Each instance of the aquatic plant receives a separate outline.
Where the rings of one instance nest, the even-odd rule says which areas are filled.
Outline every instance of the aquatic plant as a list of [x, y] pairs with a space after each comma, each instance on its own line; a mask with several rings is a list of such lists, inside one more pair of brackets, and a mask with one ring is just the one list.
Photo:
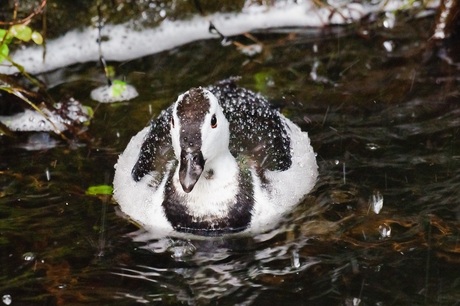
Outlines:
[[[25, 112], [12, 116], [3, 116], [0, 113], [0, 133], [10, 135], [9, 130], [18, 131], [24, 130], [45, 131], [53, 131], [65, 139], [67, 138], [61, 133], [73, 124], [86, 122], [91, 116], [92, 111], [90, 108], [81, 106], [78, 101], [72, 98], [67, 99], [59, 103], [55, 103], [51, 97], [46, 93], [46, 89], [43, 83], [27, 72], [25, 68], [13, 60], [10, 56], [10, 46], [20, 44], [28, 43], [31, 41], [37, 45], [41, 45], [45, 42], [42, 34], [30, 25], [35, 18], [43, 13], [47, 4], [47, 0], [42, 0], [39, 6], [23, 18], [18, 18], [19, 12], [19, 1], [14, 1], [14, 4], [11, 21], [0, 21], [0, 25], [6, 28], [0, 28], [0, 64], [6, 62], [10, 65], [16, 67], [19, 73], [28, 83], [15, 82], [13, 78], [0, 74], [0, 91], [7, 96], [14, 96], [13, 103], [21, 102], [33, 110], [26, 109]], [[32, 127], [35, 120], [36, 128]], [[29, 87], [37, 88], [31, 90]]]

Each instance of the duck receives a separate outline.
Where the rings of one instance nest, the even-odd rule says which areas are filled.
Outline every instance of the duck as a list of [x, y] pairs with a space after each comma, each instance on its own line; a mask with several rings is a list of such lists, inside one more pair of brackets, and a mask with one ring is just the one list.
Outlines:
[[314, 187], [318, 174], [316, 158], [308, 134], [270, 105], [266, 98], [259, 94], [239, 86], [234, 78], [229, 78], [205, 87], [195, 87], [178, 96], [177, 100], [148, 125], [132, 138], [116, 163], [113, 185], [113, 195], [122, 213], [147, 231], [168, 235], [219, 236], [244, 233], [257, 234], [273, 229], [285, 215], [292, 211]]

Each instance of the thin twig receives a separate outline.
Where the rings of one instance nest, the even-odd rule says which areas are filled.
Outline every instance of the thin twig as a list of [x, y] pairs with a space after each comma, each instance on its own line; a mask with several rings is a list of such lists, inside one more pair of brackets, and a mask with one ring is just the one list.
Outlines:
[[42, 0], [40, 6], [37, 8], [25, 18], [18, 20], [16, 20], [17, 16], [17, 8], [18, 4], [16, 0], [14, 6], [14, 10], [13, 19], [12, 21], [0, 21], [0, 25], [3, 26], [9, 26], [17, 24], [28, 24], [31, 20], [31, 19], [37, 15], [41, 14], [45, 8], [47, 3], [47, 0]]

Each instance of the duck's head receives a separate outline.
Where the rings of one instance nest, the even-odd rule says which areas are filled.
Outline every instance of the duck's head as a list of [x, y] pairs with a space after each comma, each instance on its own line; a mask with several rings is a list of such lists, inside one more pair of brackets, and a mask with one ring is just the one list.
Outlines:
[[178, 97], [174, 105], [170, 124], [171, 126], [171, 137], [175, 155], [180, 164], [179, 169], [179, 180], [185, 193], [188, 193], [192, 191], [204, 170], [206, 163], [210, 163], [215, 158], [221, 154], [228, 152], [229, 138], [229, 123], [224, 115], [216, 97], [209, 91], [200, 87], [191, 89]]

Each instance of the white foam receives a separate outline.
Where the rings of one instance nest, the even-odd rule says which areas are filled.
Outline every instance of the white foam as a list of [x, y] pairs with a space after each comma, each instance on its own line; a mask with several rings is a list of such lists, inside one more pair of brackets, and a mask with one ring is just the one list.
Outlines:
[[61, 132], [67, 130], [69, 124], [70, 125], [81, 124], [89, 120], [88, 110], [77, 101], [71, 98], [66, 103], [56, 103], [53, 110], [40, 106], [40, 112], [36, 110], [25, 109], [24, 112], [18, 113], [11, 116], [0, 116], [0, 122], [13, 131], [26, 131], [49, 132], [47, 131]]
[[43, 110], [43, 115], [36, 111], [26, 109], [24, 112], [18, 113], [12, 116], [0, 116], [0, 122], [4, 124], [7, 128], [13, 131], [52, 131], [61, 132], [66, 130], [66, 126], [60, 119], [58, 116], [52, 113], [47, 110]]
[[138, 96], [137, 90], [131, 85], [125, 84], [122, 92], [115, 94], [113, 90], [113, 85], [109, 86], [107, 85], [99, 87], [91, 91], [91, 97], [92, 99], [101, 103], [110, 103], [131, 100]]
[[[332, 24], [345, 24], [357, 21], [367, 14], [374, 11], [386, 10], [381, 4], [377, 5], [353, 3], [343, 3], [343, 1], [331, 1], [334, 10], [329, 7], [316, 5], [311, 1], [305, 1], [298, 3], [287, 2], [276, 2], [274, 6], [247, 5], [241, 13], [215, 13], [206, 17], [196, 16], [189, 20], [180, 20], [176, 21], [164, 20], [159, 26], [152, 28], [138, 29], [135, 21], [114, 25], [107, 24], [102, 31], [102, 35], [108, 38], [101, 44], [102, 52], [106, 60], [125, 61], [156, 53], [195, 41], [219, 37], [215, 34], [209, 33], [208, 29], [210, 20], [225, 36], [231, 36], [260, 29], [287, 27], [321, 27]], [[11, 56], [14, 61], [24, 67], [27, 72], [36, 74], [75, 64], [99, 60], [99, 51], [97, 42], [98, 34], [97, 28], [88, 27], [81, 30], [73, 30], [56, 39], [47, 40], [46, 46], [47, 50], [44, 58], [43, 47], [29, 47], [17, 50]], [[0, 73], [9, 74], [17, 72], [15, 67], [3, 63], [0, 67]], [[390, 1], [393, 10], [399, 2], [401, 8], [405, 1]], [[438, 0], [433, 0], [431, 5], [438, 3]]]
[[[197, 16], [189, 20], [180, 20], [176, 21], [164, 20], [158, 27], [139, 30], [136, 21], [115, 25], [108, 24], [104, 26], [102, 36], [109, 38], [102, 43], [102, 52], [106, 60], [125, 61], [153, 54], [195, 41], [219, 37], [215, 34], [208, 33], [209, 20], [226, 36], [231, 36], [255, 30], [285, 27], [321, 27], [333, 24], [339, 25], [355, 22], [370, 13], [382, 11], [394, 11], [411, 8], [410, 0], [399, 0], [383, 1], [373, 5], [369, 3], [347, 3], [338, 0], [329, 2], [330, 7], [320, 6], [311, 1], [277, 2], [272, 6], [247, 4], [241, 13], [215, 13], [205, 17]], [[94, 27], [89, 27], [82, 30], [73, 30], [56, 39], [48, 40], [46, 45], [47, 51], [44, 58], [43, 48], [38, 46], [24, 48], [16, 51], [11, 56], [14, 61], [22, 66], [30, 73], [40, 73], [75, 64], [99, 60], [99, 51], [97, 42], [98, 30]], [[17, 72], [17, 68], [4, 64], [0, 66], [0, 73], [9, 74]], [[439, 0], [432, 0], [424, 4], [426, 8], [433, 8], [439, 6]]]

